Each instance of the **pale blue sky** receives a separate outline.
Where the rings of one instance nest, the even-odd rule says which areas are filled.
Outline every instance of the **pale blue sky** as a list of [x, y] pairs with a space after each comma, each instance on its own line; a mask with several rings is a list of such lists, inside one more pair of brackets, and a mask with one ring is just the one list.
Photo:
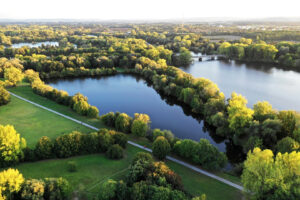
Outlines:
[[54, 19], [58, 18], [79, 19], [97, 19], [101, 20], [116, 19], [175, 19], [205, 17], [227, 17], [250, 18], [281, 17], [300, 17], [299, 6], [300, 8], [300, 0], [204, 0], [145, 0], [60, 0], [1, 0], [0, 13], [0, 18], [27, 19], [31, 19], [35, 18], [42, 19]]

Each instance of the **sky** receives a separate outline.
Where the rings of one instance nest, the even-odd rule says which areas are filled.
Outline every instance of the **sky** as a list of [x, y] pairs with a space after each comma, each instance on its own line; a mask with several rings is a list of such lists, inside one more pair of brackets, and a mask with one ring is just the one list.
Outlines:
[[251, 18], [287, 17], [300, 17], [299, 6], [300, 8], [300, 0], [204, 0], [117, 0], [1, 0], [0, 9], [0, 19], [87, 19], [108, 20], [121, 19], [126, 20], [177, 19], [181, 20], [195, 18], [225, 17], [246, 19]]

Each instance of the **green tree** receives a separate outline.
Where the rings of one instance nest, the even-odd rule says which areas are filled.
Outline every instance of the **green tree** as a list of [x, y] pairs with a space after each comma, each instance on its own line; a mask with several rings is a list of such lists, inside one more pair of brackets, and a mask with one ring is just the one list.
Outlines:
[[276, 148], [278, 152], [283, 153], [291, 153], [292, 151], [296, 151], [300, 150], [300, 144], [296, 141], [293, 139], [289, 137], [286, 137], [284, 138], [277, 143]]
[[134, 135], [142, 137], [146, 136], [146, 134], [149, 129], [150, 118], [149, 116], [145, 114], [141, 114], [135, 113], [135, 117], [134, 119], [131, 127], [131, 131]]
[[114, 180], [108, 179], [110, 180], [108, 180], [104, 183], [102, 184], [100, 190], [98, 191], [100, 191], [98, 195], [98, 199], [101, 200], [108, 200], [115, 199], [117, 187], [117, 182]]
[[126, 133], [129, 133], [132, 121], [132, 118], [125, 113], [121, 113], [116, 119], [115, 124], [115, 128], [119, 131]]
[[48, 159], [53, 157], [54, 151], [53, 153], [54, 144], [49, 137], [45, 136], [41, 137], [35, 147], [35, 152], [36, 156], [40, 159]]
[[261, 102], [257, 102], [253, 107], [254, 112], [253, 116], [255, 120], [257, 120], [261, 122], [269, 118], [271, 119], [275, 119], [276, 115], [276, 111], [274, 110], [273, 110], [272, 106], [269, 102], [265, 101]]
[[247, 159], [244, 163], [244, 168], [242, 176], [242, 182], [246, 191], [250, 192], [254, 199], [299, 199], [300, 197], [299, 183], [300, 165], [300, 152], [296, 153], [295, 151], [289, 154], [287, 153], [284, 154], [278, 153], [275, 159], [272, 151], [267, 149], [262, 151], [262, 150], [256, 147], [253, 151], [248, 153]]
[[164, 139], [166, 138], [162, 136], [158, 136], [160, 137], [157, 137], [155, 141], [153, 143], [152, 147], [153, 155], [159, 159], [161, 159], [159, 160], [165, 159], [166, 155], [169, 153], [170, 153], [171, 148], [169, 143], [168, 140]]
[[296, 120], [295, 111], [280, 111], [278, 115], [278, 118], [282, 121], [282, 125], [283, 131], [285, 134], [285, 136], [292, 136], [294, 131], [296, 127]]
[[235, 93], [232, 93], [231, 99], [229, 100], [229, 104], [227, 108], [228, 113], [228, 117], [229, 127], [234, 133], [239, 134], [237, 135], [243, 134], [243, 129], [248, 126], [252, 120], [254, 111], [246, 106], [247, 102], [247, 100], [242, 96]]

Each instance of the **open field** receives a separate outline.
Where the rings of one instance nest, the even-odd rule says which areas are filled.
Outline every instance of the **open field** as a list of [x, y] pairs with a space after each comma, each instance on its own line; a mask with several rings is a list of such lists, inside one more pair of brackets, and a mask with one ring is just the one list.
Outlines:
[[29, 147], [34, 146], [39, 139], [43, 136], [47, 136], [51, 138], [55, 138], [62, 134], [69, 133], [75, 130], [85, 133], [93, 131], [86, 127], [78, 125], [76, 123], [49, 112], [45, 112], [44, 110], [33, 105], [29, 103], [23, 101], [15, 97], [11, 96], [11, 102], [5, 106], [1, 106], [0, 111], [0, 122], [3, 126], [9, 124], [14, 126], [17, 131], [21, 136], [25, 138]]
[[[142, 150], [132, 146], [128, 145], [125, 158], [118, 161], [106, 159], [104, 155], [89, 155], [76, 157], [65, 159], [55, 159], [29, 163], [22, 163], [16, 167], [28, 178], [64, 177], [70, 181], [70, 183], [75, 191], [82, 190], [88, 190], [90, 195], [97, 191], [99, 186], [95, 184], [110, 178], [118, 179], [123, 178], [134, 154]], [[2, 124], [4, 120], [16, 126], [16, 128], [29, 142], [32, 146], [39, 137], [37, 137], [42, 130], [45, 135], [53, 137], [62, 133], [66, 132], [70, 132], [78, 127], [81, 132], [89, 132], [90, 130], [69, 120], [63, 118], [54, 114], [12, 97], [12, 101], [7, 105], [1, 107], [0, 112], [1, 116], [6, 116], [1, 119]], [[205, 193], [209, 199], [241, 199], [241, 192], [225, 184], [195, 172], [187, 168], [169, 161], [166, 163], [182, 177], [183, 182], [188, 192], [195, 195]], [[28, 99], [88, 123], [90, 123], [100, 128], [104, 126], [98, 120], [85, 118], [76, 114], [71, 109], [39, 96], [33, 93], [30, 87], [19, 87], [10, 89], [13, 92]], [[27, 137], [24, 133], [26, 127], [32, 125], [31, 120], [41, 120], [45, 122], [38, 126], [34, 125], [37, 131], [36, 137], [32, 134], [27, 127]], [[67, 162], [71, 160], [78, 164], [78, 172], [73, 173], [67, 172]], [[19, 116], [14, 114], [15, 112], [23, 114]], [[215, 192], [215, 187], [218, 187], [218, 192]], [[27, 123], [20, 123], [23, 119]], [[31, 139], [35, 137], [37, 139]], [[3, 112], [9, 113], [4, 114]]]

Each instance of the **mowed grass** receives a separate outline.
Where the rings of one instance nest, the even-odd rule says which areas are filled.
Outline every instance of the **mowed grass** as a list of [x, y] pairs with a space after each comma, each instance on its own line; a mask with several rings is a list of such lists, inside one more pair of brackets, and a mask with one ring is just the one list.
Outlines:
[[39, 139], [43, 136], [47, 136], [51, 138], [55, 138], [60, 135], [71, 132], [75, 130], [85, 133], [93, 131], [86, 127], [80, 125], [74, 122], [59, 116], [53, 113], [46, 111], [31, 104], [21, 100], [11, 95], [11, 101], [9, 104], [0, 107], [0, 124], [5, 125], [9, 124], [14, 126], [17, 132], [21, 134], [21, 136], [25, 138], [29, 147], [34, 146]]
[[181, 176], [184, 187], [186, 191], [195, 196], [199, 196], [202, 194], [206, 194], [208, 199], [242, 199], [242, 192], [232, 187], [221, 182], [215, 180], [204, 175], [198, 173], [176, 163], [170, 161], [166, 161], [167, 165], [173, 170]]
[[23, 86], [19, 87], [9, 88], [8, 90], [22, 97], [51, 109], [71, 117], [89, 124], [98, 128], [107, 128], [99, 119], [93, 118], [88, 118], [84, 116], [82, 116], [74, 112], [71, 108], [57, 103], [34, 93], [30, 86]]
[[[55, 159], [29, 163], [23, 163], [16, 166], [26, 178], [64, 177], [69, 181], [74, 191], [83, 190], [90, 196], [95, 195], [99, 190], [99, 186], [106, 180], [110, 178], [115, 179], [121, 179], [125, 177], [128, 168], [133, 156], [138, 152], [142, 150], [128, 144], [124, 159], [120, 160], [109, 160], [102, 154], [89, 155], [74, 157], [66, 159]], [[69, 120], [56, 115], [50, 112], [34, 106], [31, 104], [18, 99], [12, 96], [12, 101], [7, 105], [0, 107], [0, 116], [1, 124], [8, 123], [14, 125], [19, 133], [24, 137], [32, 147], [43, 134], [53, 138], [61, 134], [70, 132], [74, 130], [78, 130], [82, 132], [90, 132], [91, 130], [83, 126]], [[168, 160], [167, 165], [182, 177], [183, 183], [186, 190], [193, 195], [199, 195], [205, 193], [210, 200], [219, 199], [241, 199], [241, 192], [225, 184], [193, 171], [185, 167], [172, 162]], [[33, 93], [30, 87], [23, 87], [12, 88], [9, 90], [25, 98], [57, 111], [75, 118], [100, 128], [105, 127], [98, 119], [90, 119], [86, 117], [80, 116], [69, 108], [37, 95]], [[67, 170], [67, 163], [74, 160], [78, 166], [78, 171], [72, 173]], [[149, 144], [143, 140], [141, 143]]]
[[[97, 194], [99, 190], [100, 185], [105, 181], [109, 179], [119, 179], [124, 178], [129, 166], [132, 159], [135, 154], [141, 150], [132, 146], [128, 146], [126, 150], [125, 158], [118, 160], [113, 160], [106, 158], [104, 154], [99, 154], [87, 155], [62, 159], [47, 160], [29, 163], [25, 163], [21, 164], [16, 167], [24, 176], [26, 178], [33, 178], [38, 179], [50, 177], [62, 177], [68, 180], [71, 186], [73, 191], [83, 190], [88, 193], [93, 193]], [[68, 172], [68, 164], [69, 160], [75, 162], [77, 166], [77, 172]]]

